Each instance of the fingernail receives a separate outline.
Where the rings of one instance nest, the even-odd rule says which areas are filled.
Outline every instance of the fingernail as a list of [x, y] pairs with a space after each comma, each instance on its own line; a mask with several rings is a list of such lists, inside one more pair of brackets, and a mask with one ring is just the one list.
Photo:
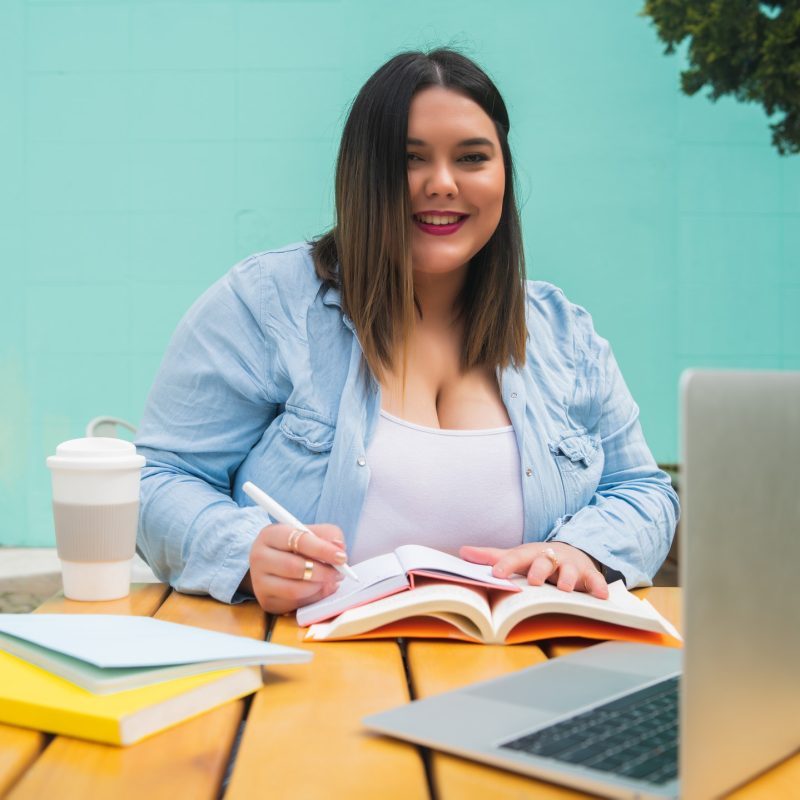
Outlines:
[[332, 543], [333, 544], [344, 550], [346, 546], [345, 542], [341, 540], [333, 540]]
[[505, 577], [505, 571], [503, 568], [499, 567], [495, 567], [492, 572], [495, 577]]
[[341, 550], [336, 552], [334, 556], [336, 563], [343, 564], [347, 561], [347, 553]]

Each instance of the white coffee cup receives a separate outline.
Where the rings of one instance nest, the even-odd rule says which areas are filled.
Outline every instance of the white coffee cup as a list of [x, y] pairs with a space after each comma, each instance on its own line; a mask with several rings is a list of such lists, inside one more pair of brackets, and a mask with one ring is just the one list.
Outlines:
[[133, 444], [125, 440], [99, 437], [68, 440], [57, 446], [56, 454], [47, 458], [47, 466], [51, 469], [53, 506], [57, 549], [62, 565], [64, 596], [74, 600], [109, 600], [124, 597], [130, 592], [131, 563], [134, 555], [138, 522], [140, 475], [146, 459], [137, 453]]

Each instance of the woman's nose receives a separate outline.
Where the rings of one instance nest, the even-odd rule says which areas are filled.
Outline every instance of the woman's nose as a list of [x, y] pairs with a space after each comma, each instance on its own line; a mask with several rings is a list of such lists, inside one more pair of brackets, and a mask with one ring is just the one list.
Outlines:
[[427, 196], [455, 196], [458, 192], [458, 187], [452, 171], [447, 164], [434, 164], [426, 181], [425, 188]]

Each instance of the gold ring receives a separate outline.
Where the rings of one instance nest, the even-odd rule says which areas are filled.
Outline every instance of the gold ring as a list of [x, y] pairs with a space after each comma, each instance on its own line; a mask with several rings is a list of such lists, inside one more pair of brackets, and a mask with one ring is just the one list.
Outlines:
[[557, 569], [559, 566], [559, 560], [556, 553], [553, 548], [549, 547], [545, 549], [539, 554], [544, 556], [550, 560], [554, 569]]
[[311, 579], [314, 565], [314, 561], [306, 560], [304, 566], [304, 571], [302, 577], [302, 581], [310, 581]]
[[288, 548], [295, 553], [299, 553], [299, 542], [303, 535], [304, 535], [310, 532], [308, 530], [295, 528], [290, 532], [287, 544]]

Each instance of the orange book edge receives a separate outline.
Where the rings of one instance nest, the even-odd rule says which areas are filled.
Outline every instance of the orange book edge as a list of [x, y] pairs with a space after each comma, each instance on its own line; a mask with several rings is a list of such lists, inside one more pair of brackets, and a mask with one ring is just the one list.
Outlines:
[[[514, 627], [503, 644], [520, 644], [558, 638], [572, 637], [601, 641], [621, 641], [652, 644], [680, 648], [684, 645], [681, 641], [667, 634], [643, 630], [635, 628], [562, 614], [549, 614], [524, 620]], [[315, 642], [381, 639], [386, 638], [433, 638], [483, 644], [481, 640], [464, 633], [445, 621], [431, 617], [416, 616], [393, 622], [353, 636], [333, 636], [320, 640], [307, 640]]]

